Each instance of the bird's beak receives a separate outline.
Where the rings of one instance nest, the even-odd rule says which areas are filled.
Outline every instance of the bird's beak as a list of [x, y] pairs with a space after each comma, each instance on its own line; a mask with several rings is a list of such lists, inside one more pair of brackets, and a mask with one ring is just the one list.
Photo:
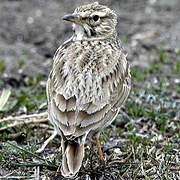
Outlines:
[[68, 21], [76, 23], [78, 23], [79, 19], [79, 17], [75, 14], [67, 14], [69, 15], [65, 15], [62, 19]]

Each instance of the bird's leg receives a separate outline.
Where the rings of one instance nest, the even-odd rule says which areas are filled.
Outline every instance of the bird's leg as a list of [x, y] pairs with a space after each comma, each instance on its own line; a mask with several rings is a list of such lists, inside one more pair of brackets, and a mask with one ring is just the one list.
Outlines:
[[57, 132], [55, 129], [52, 134], [44, 143], [41, 148], [36, 151], [36, 153], [41, 153], [49, 143], [49, 142], [53, 140], [57, 134]]
[[100, 144], [99, 140], [96, 136], [96, 143], [98, 150], [98, 151], [100, 158], [100, 162], [103, 163], [104, 163], [104, 159], [102, 150]]
[[95, 136], [96, 146], [97, 144], [98, 151], [100, 158], [100, 163], [104, 164], [104, 158], [103, 154], [100, 143], [99, 138], [100, 133], [98, 132]]

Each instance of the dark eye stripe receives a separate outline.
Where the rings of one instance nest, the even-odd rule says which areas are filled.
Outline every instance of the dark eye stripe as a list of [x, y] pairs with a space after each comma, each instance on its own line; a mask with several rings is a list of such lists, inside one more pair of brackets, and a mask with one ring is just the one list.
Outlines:
[[[95, 17], [82, 17], [81, 20], [85, 20], [84, 21], [88, 19], [92, 19], [95, 20], [93, 18]], [[107, 18], [107, 16], [106, 16], [102, 16], [104, 17], [98, 17], [102, 19]]]
[[88, 19], [85, 17], [80, 18], [83, 20], [84, 20]]
[[96, 35], [96, 31], [94, 29], [90, 29], [91, 33], [91, 36], [95, 36]]

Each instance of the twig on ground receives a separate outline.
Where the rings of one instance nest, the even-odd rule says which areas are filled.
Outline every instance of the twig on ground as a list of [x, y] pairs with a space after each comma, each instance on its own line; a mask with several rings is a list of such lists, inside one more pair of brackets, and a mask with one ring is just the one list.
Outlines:
[[122, 175], [123, 178], [127, 173], [128, 173], [131, 168], [131, 163], [130, 165]]
[[57, 131], [53, 131], [52, 135], [45, 141], [41, 148], [36, 151], [36, 153], [41, 153], [49, 143], [49, 142], [53, 140], [57, 134]]
[[[120, 163], [125, 163], [129, 160], [132, 155], [132, 153], [131, 153], [124, 159], [115, 159], [110, 162], [109, 163], [108, 165], [112, 166], [113, 164]], [[133, 164], [137, 164], [135, 163], [130, 163]], [[127, 162], [127, 164], [128, 164], [128, 163]]]
[[34, 176], [0, 176], [0, 179], [30, 179], [34, 178]]
[[47, 112], [43, 112], [43, 113], [36, 114], [24, 115], [16, 116], [14, 117], [10, 116], [6, 118], [0, 119], [0, 123], [8, 121], [20, 121], [30, 119], [34, 119], [32, 118], [37, 119], [42, 119], [44, 116], [44, 120], [45, 118], [46, 120], [48, 115]]
[[58, 168], [54, 165], [51, 165], [43, 163], [9, 163], [13, 166], [26, 167], [44, 167], [57, 169]]
[[40, 124], [32, 124], [31, 127], [38, 127], [51, 130], [54, 130], [54, 127], [53, 126], [48, 124], [42, 124], [44, 123]]
[[130, 158], [132, 154], [131, 152], [125, 159], [121, 160], [121, 162], [126, 163]]
[[39, 180], [40, 178], [40, 166], [37, 166], [35, 169], [34, 173], [35, 179], [35, 180]]
[[0, 131], [6, 130], [6, 129], [18, 126], [25, 124], [36, 123], [47, 122], [48, 120], [48, 116], [47, 112], [43, 112], [45, 113], [36, 114], [28, 115], [24, 115], [20, 116], [12, 117], [5, 118], [0, 120], [0, 123], [8, 121], [14, 121], [14, 122], [5, 126], [0, 128]]

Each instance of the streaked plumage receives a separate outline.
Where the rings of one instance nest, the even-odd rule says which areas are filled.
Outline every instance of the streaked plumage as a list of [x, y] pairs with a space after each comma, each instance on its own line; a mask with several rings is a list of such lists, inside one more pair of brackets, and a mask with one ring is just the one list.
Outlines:
[[63, 155], [62, 166], [61, 171], [63, 176], [68, 177], [73, 177], [79, 170], [81, 166], [84, 154], [84, 144], [88, 134], [99, 136], [99, 132], [105, 127], [109, 125], [114, 119], [118, 113], [120, 108], [127, 99], [130, 89], [130, 69], [126, 60], [126, 56], [118, 40], [115, 28], [117, 23], [117, 18], [115, 12], [104, 6], [100, 5], [96, 3], [91, 4], [78, 7], [72, 15], [65, 16], [64, 19], [73, 22], [73, 28], [75, 32], [71, 38], [61, 46], [60, 46], [55, 54], [53, 66], [48, 79], [47, 86], [49, 120], [53, 125], [62, 138], [61, 142]]

